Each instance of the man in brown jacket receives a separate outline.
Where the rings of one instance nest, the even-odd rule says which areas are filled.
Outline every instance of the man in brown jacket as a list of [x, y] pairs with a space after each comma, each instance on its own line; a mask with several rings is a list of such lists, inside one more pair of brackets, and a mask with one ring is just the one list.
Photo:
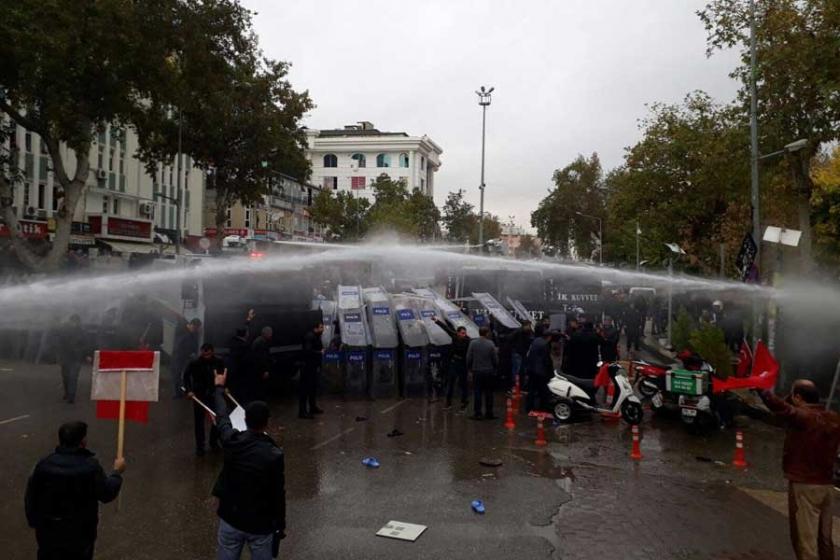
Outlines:
[[786, 420], [787, 428], [783, 454], [783, 471], [789, 482], [789, 518], [792, 544], [798, 560], [823, 560], [834, 559], [834, 546], [832, 538], [832, 509], [834, 464], [840, 439], [840, 415], [824, 409], [819, 403], [819, 393], [814, 383], [808, 380], [796, 380], [788, 398], [783, 400], [767, 390], [761, 393], [762, 400], [773, 413]]

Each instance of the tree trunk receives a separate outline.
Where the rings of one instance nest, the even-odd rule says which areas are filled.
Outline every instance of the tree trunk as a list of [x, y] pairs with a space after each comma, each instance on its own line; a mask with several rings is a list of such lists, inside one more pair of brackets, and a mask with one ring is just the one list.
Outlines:
[[[75, 172], [72, 180], [66, 173], [58, 142], [52, 139], [42, 136], [48, 147], [53, 168], [54, 178], [63, 193], [62, 201], [54, 218], [56, 227], [52, 244], [44, 255], [39, 255], [23, 235], [17, 235], [18, 227], [18, 219], [11, 207], [3, 208], [3, 217], [10, 230], [14, 249], [22, 264], [32, 270], [42, 272], [53, 272], [59, 269], [67, 253], [75, 210], [84, 195], [89, 168], [89, 149], [82, 149], [76, 154], [77, 160]], [[0, 188], [0, 195], [11, 196], [11, 185], [4, 181]]]
[[225, 194], [223, 189], [219, 189], [218, 183], [216, 186], [216, 201], [214, 217], [215, 219], [216, 235], [214, 239], [214, 244], [217, 250], [221, 251], [223, 244], [224, 233], [226, 218], [226, 213], [227, 209], [230, 205], [228, 199], [229, 197]]
[[789, 160], [792, 177], [797, 198], [797, 204], [799, 228], [802, 233], [799, 246], [801, 261], [801, 272], [807, 274], [813, 270], [814, 264], [812, 252], [811, 197], [813, 190], [813, 183], [810, 176], [810, 163], [813, 156], [807, 149], [793, 154]]

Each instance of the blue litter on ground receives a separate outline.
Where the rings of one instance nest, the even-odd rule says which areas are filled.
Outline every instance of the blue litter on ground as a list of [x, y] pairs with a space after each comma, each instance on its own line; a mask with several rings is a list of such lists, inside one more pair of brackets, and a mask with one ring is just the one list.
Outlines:
[[381, 465], [380, 464], [376, 458], [372, 457], [367, 457], [362, 460], [362, 464], [370, 468], [377, 468]]
[[474, 512], [481, 514], [485, 513], [486, 510], [482, 500], [475, 500], [471, 502], [471, 506]]

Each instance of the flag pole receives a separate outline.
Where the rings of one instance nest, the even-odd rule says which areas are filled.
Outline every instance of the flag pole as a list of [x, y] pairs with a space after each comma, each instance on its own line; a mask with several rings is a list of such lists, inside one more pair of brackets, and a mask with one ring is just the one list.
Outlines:
[[240, 407], [241, 409], [241, 405], [236, 401], [231, 392], [227, 389], [225, 389], [225, 394], [231, 401], [236, 407]]
[[117, 458], [120, 459], [124, 458], [124, 444], [125, 422], [126, 397], [127, 385], [127, 373], [124, 368], [121, 372], [120, 399], [117, 447]]

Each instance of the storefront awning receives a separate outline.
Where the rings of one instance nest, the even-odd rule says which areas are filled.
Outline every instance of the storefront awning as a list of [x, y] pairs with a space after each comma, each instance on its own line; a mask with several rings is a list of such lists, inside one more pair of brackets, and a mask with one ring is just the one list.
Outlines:
[[100, 242], [110, 247], [113, 252], [126, 253], [135, 253], [142, 254], [161, 253], [161, 245], [150, 243], [135, 243], [123, 241], [104, 240], [100, 238]]

